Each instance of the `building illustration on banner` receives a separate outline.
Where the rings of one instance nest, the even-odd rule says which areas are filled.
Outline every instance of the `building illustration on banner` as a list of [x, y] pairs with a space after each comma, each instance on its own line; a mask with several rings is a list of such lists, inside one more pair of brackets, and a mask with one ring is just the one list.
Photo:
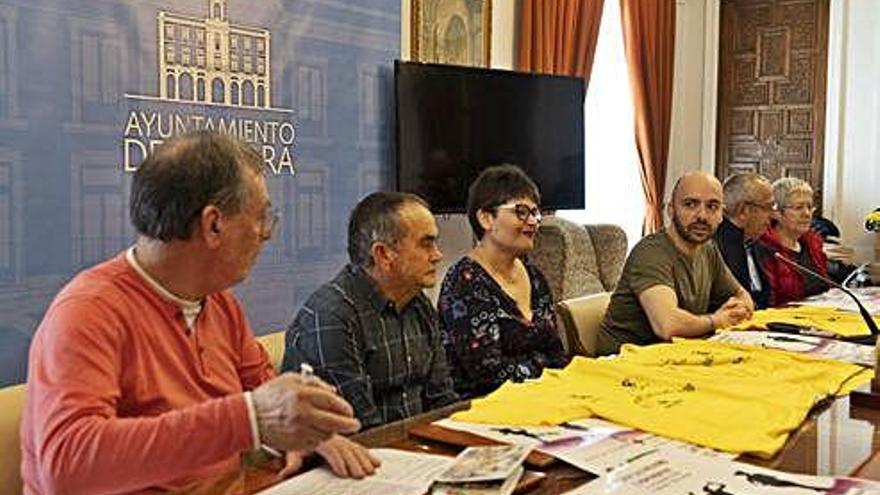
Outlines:
[[292, 110], [271, 107], [271, 36], [268, 29], [231, 23], [228, 14], [228, 0], [207, 0], [207, 16], [202, 18], [163, 10], [157, 12], [158, 97], [126, 94], [129, 105], [123, 133], [123, 169], [127, 172], [135, 171], [138, 163], [156, 146], [173, 135], [203, 129], [229, 133], [260, 148], [267, 169], [274, 175], [295, 173], [293, 153], [296, 131]]
[[160, 99], [194, 101], [266, 108], [271, 106], [271, 79], [270, 34], [267, 29], [232, 24], [228, 21], [228, 0], [209, 0], [208, 17], [204, 19], [163, 11], [158, 13], [158, 42]]
[[122, 252], [136, 237], [128, 217], [132, 173], [151, 149], [173, 136], [190, 130], [207, 129], [228, 133], [250, 143], [262, 154], [269, 192], [282, 215], [274, 236], [266, 245], [248, 280], [236, 287], [256, 334], [287, 326], [291, 311], [345, 262], [346, 216], [356, 200], [369, 192], [388, 187], [393, 177], [391, 60], [399, 56], [400, 0], [371, 0], [368, 7], [359, 2], [210, 0], [38, 0], [0, 0], [0, 310], [4, 315], [0, 330], [0, 385], [22, 382], [27, 372], [27, 347], [48, 303], [77, 272]]

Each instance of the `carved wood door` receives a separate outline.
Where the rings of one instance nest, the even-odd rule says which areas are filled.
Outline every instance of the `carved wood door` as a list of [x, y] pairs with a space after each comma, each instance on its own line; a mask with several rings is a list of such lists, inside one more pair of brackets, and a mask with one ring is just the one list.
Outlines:
[[760, 173], [772, 180], [786, 176], [799, 177], [809, 182], [817, 193], [815, 200], [820, 203], [822, 189], [829, 0], [721, 0], [721, 16], [716, 175], [722, 179], [735, 172], [748, 171]]

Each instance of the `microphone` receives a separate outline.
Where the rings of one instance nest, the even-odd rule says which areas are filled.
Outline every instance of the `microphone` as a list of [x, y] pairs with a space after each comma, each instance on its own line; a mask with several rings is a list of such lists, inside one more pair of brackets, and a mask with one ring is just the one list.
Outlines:
[[773, 252], [774, 257], [795, 268], [800, 272], [820, 280], [828, 285], [839, 289], [851, 298], [856, 304], [862, 317], [866, 324], [869, 330], [871, 335], [876, 337], [880, 332], [873, 318], [857, 297], [848, 289], [842, 285], [788, 258], [770, 246], [764, 245]]
[[854, 270], [845, 278], [841, 284], [846, 287], [849, 286], [852, 280], [856, 280], [860, 283], [862, 283], [866, 280], [863, 277], [867, 275], [865, 271], [867, 267], [872, 263], [868, 262], [860, 265]]

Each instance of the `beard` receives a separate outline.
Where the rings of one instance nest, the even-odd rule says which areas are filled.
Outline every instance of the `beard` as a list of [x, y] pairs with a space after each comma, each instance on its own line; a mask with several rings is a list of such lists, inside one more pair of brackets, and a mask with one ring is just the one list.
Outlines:
[[690, 243], [696, 245], [702, 244], [711, 239], [714, 234], [716, 229], [712, 227], [710, 223], [700, 220], [695, 221], [685, 225], [681, 220], [677, 214], [673, 214], [673, 224], [676, 231], [681, 238]]

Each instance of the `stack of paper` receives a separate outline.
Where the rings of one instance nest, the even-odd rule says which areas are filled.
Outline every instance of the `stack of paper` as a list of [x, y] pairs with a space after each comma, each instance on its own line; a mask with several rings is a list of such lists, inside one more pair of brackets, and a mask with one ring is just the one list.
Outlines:
[[468, 447], [456, 459], [454, 464], [438, 477], [431, 491], [431, 495], [508, 495], [513, 492], [523, 472], [522, 463], [530, 451], [529, 447], [517, 445]]

